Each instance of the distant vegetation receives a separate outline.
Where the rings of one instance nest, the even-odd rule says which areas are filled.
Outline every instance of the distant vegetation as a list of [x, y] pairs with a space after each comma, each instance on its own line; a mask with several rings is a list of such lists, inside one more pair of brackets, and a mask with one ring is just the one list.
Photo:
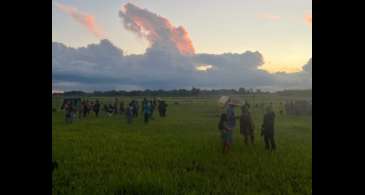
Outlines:
[[96, 91], [92, 92], [74, 91], [69, 91], [64, 93], [65, 96], [91, 96], [95, 97], [97, 96], [101, 97], [110, 96], [158, 96], [181, 97], [202, 96], [233, 95], [248, 95], [271, 94], [275, 94], [283, 96], [301, 96], [312, 97], [312, 89], [306, 90], [286, 90], [282, 91], [274, 92], [261, 91], [260, 89], [255, 89], [257, 90], [251, 89], [239, 88], [238, 90], [234, 89], [224, 89], [208, 90], [196, 88], [193, 87], [191, 90], [184, 89], [164, 90], [140, 90], [128, 91], [120, 90], [118, 91], [114, 90], [110, 91]]

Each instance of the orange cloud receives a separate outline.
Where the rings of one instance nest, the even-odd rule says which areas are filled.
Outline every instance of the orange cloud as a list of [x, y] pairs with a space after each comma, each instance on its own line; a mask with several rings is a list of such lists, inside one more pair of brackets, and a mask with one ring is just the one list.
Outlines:
[[142, 9], [130, 3], [128, 3], [121, 7], [119, 12], [119, 16], [124, 20], [124, 26], [126, 29], [135, 33], [141, 37], [145, 38], [149, 41], [151, 45], [155, 44], [166, 45], [171, 45], [175, 47], [181, 54], [190, 55], [196, 53], [188, 33], [182, 26], [176, 27], [167, 19], [149, 11], [145, 9]]
[[312, 14], [307, 13], [307, 15], [306, 13], [304, 17], [305, 21], [309, 27], [312, 27]]
[[258, 15], [257, 13], [257, 18], [264, 20], [276, 21], [280, 19], [281, 19], [281, 17], [276, 15], [273, 15], [269, 13], [259, 13]]
[[88, 30], [90, 32], [100, 39], [105, 38], [105, 34], [96, 23], [95, 20], [94, 16], [88, 14], [81, 11], [74, 7], [58, 3], [55, 3], [55, 6], [61, 11], [69, 15], [79, 23], [85, 26]]

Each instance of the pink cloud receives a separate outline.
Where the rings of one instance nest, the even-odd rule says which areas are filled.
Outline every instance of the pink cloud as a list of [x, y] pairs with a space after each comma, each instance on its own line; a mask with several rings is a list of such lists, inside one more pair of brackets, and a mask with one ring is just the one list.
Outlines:
[[276, 15], [273, 15], [269, 13], [259, 13], [258, 15], [257, 13], [257, 18], [264, 20], [276, 21], [280, 19], [281, 19], [281, 17]]
[[79, 23], [86, 27], [88, 30], [90, 32], [96, 36], [97, 38], [101, 39], [105, 37], [105, 34], [97, 24], [96, 24], [94, 16], [91, 15], [81, 11], [74, 7], [58, 3], [55, 3], [55, 6], [61, 11], [67, 14], [77, 21]]
[[131, 3], [127, 3], [120, 8], [119, 15], [123, 19], [124, 27], [128, 30], [135, 33], [141, 37], [145, 38], [149, 41], [151, 45], [171, 45], [178, 49], [181, 54], [191, 55], [195, 53], [195, 50], [191, 39], [190, 38], [189, 34], [185, 28], [181, 26], [177, 27], [172, 24], [168, 19], [158, 15], [146, 9], [143, 9]]

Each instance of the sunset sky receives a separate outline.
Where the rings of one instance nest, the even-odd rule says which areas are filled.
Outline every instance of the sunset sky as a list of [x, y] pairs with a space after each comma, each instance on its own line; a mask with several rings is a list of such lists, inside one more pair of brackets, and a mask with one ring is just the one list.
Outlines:
[[[185, 29], [190, 38], [196, 53], [222, 54], [227, 53], [242, 53], [246, 51], [258, 51], [263, 55], [264, 63], [260, 68], [271, 72], [283, 71], [288, 72], [296, 72], [302, 70], [302, 66], [308, 62], [312, 55], [312, 37], [311, 16], [312, 0], [187, 0], [176, 1], [168, 0], [135, 0], [131, 1], [115, 0], [59, 0], [53, 1], [52, 12], [52, 37], [53, 41], [62, 43], [68, 46], [75, 47], [87, 46], [92, 43], [97, 43], [104, 38], [110, 40], [114, 45], [123, 50], [125, 54], [144, 54], [149, 42], [124, 28], [118, 13], [122, 5], [130, 2], [141, 8], [146, 9], [167, 19], [176, 27], [181, 26]], [[85, 18], [79, 18], [79, 15], [73, 15], [73, 11], [81, 14]]]

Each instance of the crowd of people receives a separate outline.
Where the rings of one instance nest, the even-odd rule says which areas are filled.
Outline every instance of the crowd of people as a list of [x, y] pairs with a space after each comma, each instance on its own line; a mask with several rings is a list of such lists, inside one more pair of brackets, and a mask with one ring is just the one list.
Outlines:
[[[237, 117], [235, 115], [234, 108], [233, 104], [228, 103], [226, 110], [221, 114], [219, 123], [218, 128], [221, 133], [221, 137], [223, 144], [223, 153], [227, 153], [230, 149], [233, 139], [233, 132], [236, 126], [236, 122], [238, 117], [240, 123], [240, 133], [243, 137], [245, 145], [250, 145], [254, 144], [255, 136], [254, 138], [255, 133], [254, 132], [255, 128], [252, 116], [249, 110], [249, 104], [244, 104], [246, 105], [241, 106], [241, 116]], [[274, 140], [274, 135], [275, 127], [274, 129], [275, 114], [271, 105], [266, 108], [261, 128], [261, 135], [264, 139], [265, 147], [266, 150], [273, 151], [276, 149], [275, 138]]]
[[[61, 109], [65, 111], [65, 123], [72, 123], [77, 117], [77, 113], [79, 119], [86, 118], [93, 112], [96, 117], [98, 117], [102, 106], [104, 112], [106, 116], [110, 117], [114, 115], [125, 115], [128, 123], [132, 123], [133, 119], [139, 116], [140, 107], [140, 103], [134, 99], [129, 102], [126, 108], [123, 101], [119, 101], [119, 99], [115, 97], [114, 103], [107, 103], [101, 104], [97, 98], [94, 103], [94, 101], [84, 100], [77, 101], [65, 100], [61, 107]], [[156, 108], [158, 109], [160, 117], [165, 117], [167, 110], [167, 103], [160, 99], [153, 98], [153, 100], [147, 100], [147, 98], [144, 98], [141, 104], [141, 111], [143, 114], [145, 123], [148, 123], [150, 119], [153, 119], [153, 115]]]
[[[241, 106], [241, 116], [236, 117], [234, 109], [236, 105], [229, 103], [225, 106], [225, 111], [220, 116], [218, 127], [221, 133], [221, 137], [223, 144], [223, 153], [227, 153], [229, 151], [232, 144], [233, 136], [233, 132], [236, 126], [236, 121], [238, 118], [240, 133], [243, 137], [243, 140], [246, 145], [253, 145], [255, 142], [255, 127], [250, 110], [250, 105], [246, 103], [245, 105]], [[119, 99], [115, 98], [114, 103], [104, 103], [103, 105], [105, 116], [121, 115], [125, 115], [129, 125], [136, 118], [138, 118], [140, 112], [143, 117], [143, 121], [147, 124], [150, 120], [154, 120], [154, 113], [157, 108], [160, 117], [165, 117], [166, 115], [168, 104], [163, 100], [154, 98], [149, 101], [146, 97], [140, 102], [134, 98], [128, 103], [126, 107], [123, 101], [119, 101]], [[65, 110], [65, 119], [66, 123], [72, 123], [77, 117], [77, 112], [80, 120], [89, 116], [92, 111], [98, 118], [102, 104], [97, 100], [94, 101], [84, 100], [79, 103], [77, 102], [65, 101], [61, 108]], [[275, 133], [274, 123], [275, 121], [275, 114], [272, 103], [271, 103], [266, 106], [261, 127], [260, 135], [262, 136], [264, 141], [266, 150], [273, 151], [276, 149], [276, 145], [274, 137]], [[280, 109], [279, 113], [283, 115], [283, 108], [287, 114], [297, 114], [305, 112], [309, 112], [308, 104], [302, 101], [290, 102], [286, 102], [284, 106], [280, 101]], [[257, 103], [255, 107], [260, 107]]]
[[287, 114], [294, 115], [310, 114], [312, 113], [312, 109], [311, 101], [297, 100], [295, 101], [287, 101], [285, 104], [285, 110]]

